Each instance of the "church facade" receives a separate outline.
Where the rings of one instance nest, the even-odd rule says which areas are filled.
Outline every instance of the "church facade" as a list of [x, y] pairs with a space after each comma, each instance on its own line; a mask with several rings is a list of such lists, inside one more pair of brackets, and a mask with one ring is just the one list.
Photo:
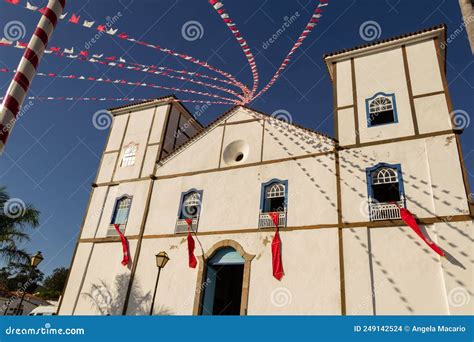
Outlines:
[[[275, 118], [247, 107], [235, 106], [205, 128], [172, 96], [112, 109], [113, 123], [94, 184], [59, 311], [60, 315], [148, 315], [153, 304], [153, 314], [190, 315], [238, 314], [243, 315], [294, 315], [471, 314], [473, 310], [473, 207], [460, 145], [461, 130], [456, 126], [445, 74], [445, 52], [440, 47], [445, 38], [446, 27], [437, 27], [324, 56], [333, 86], [335, 138]], [[276, 228], [270, 213], [277, 213], [284, 273], [280, 281], [273, 277], [271, 243]], [[416, 217], [423, 234], [443, 249], [446, 257], [440, 257], [401, 219], [400, 208], [406, 208]], [[197, 268], [188, 267], [187, 231], [190, 225], [196, 245]], [[122, 266], [122, 243], [112, 224], [117, 224], [129, 242], [130, 261], [127, 266]], [[158, 271], [154, 256], [161, 251], [167, 252], [170, 261], [161, 269], [155, 293]]]

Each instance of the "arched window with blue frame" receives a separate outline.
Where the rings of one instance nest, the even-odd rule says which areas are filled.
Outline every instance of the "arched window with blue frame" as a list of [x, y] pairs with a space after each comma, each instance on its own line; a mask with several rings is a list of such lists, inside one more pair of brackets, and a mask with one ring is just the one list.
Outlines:
[[191, 219], [198, 218], [201, 210], [202, 196], [203, 190], [199, 191], [195, 189], [191, 189], [181, 194], [180, 206], [178, 214], [178, 219], [184, 219], [189, 218]]
[[396, 107], [395, 95], [381, 92], [379, 92], [371, 97], [366, 99], [366, 109], [367, 121], [368, 127], [383, 125], [393, 123], [397, 123], [398, 119]]
[[268, 182], [262, 184], [261, 191], [261, 201], [260, 208], [262, 213], [277, 212], [283, 212], [287, 210], [288, 180], [283, 180], [273, 179]]
[[[116, 199], [116, 200], [111, 220], [111, 225], [117, 224], [122, 232], [125, 230], [126, 223], [127, 223], [131, 206], [132, 200], [132, 196], [126, 195], [126, 194]], [[116, 234], [115, 228], [110, 228], [108, 234]]]
[[380, 163], [372, 167], [366, 169], [367, 178], [368, 194], [369, 198], [377, 203], [397, 203], [402, 202], [404, 207], [404, 189], [402, 173], [400, 164], [394, 164]]

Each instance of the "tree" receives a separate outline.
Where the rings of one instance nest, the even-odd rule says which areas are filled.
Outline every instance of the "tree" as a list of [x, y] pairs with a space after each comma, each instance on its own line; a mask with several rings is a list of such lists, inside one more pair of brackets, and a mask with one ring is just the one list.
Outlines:
[[38, 296], [39, 296], [45, 299], [58, 299], [62, 293], [65, 285], [68, 274], [68, 269], [63, 267], [54, 269], [52, 274], [47, 277], [44, 281], [42, 286], [38, 292]]
[[26, 204], [19, 199], [10, 198], [4, 186], [0, 186], [0, 258], [7, 263], [13, 262], [22, 263], [29, 263], [29, 255], [22, 249], [18, 247], [18, 244], [29, 240], [29, 236], [26, 230], [29, 227], [35, 228], [39, 226], [39, 218], [40, 212], [30, 204]]
[[29, 264], [22, 264], [10, 263], [9, 265], [0, 269], [0, 283], [5, 286], [8, 290], [13, 292], [18, 291], [25, 291], [29, 293], [34, 292], [38, 288], [39, 284], [45, 275], [37, 268], [32, 269]]

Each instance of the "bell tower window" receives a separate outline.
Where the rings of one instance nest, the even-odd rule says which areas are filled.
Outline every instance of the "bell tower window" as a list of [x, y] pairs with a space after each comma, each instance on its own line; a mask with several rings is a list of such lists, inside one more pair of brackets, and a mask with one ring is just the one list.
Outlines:
[[393, 123], [397, 123], [398, 121], [396, 109], [395, 96], [394, 94], [387, 94], [380, 92], [370, 98], [366, 99], [366, 103], [367, 119], [368, 127], [376, 126]]

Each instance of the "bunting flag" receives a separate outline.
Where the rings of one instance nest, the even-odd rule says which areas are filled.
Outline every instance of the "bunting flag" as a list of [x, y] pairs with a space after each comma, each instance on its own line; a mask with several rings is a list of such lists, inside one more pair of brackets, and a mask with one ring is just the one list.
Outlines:
[[121, 242], [123, 251], [123, 258], [121, 262], [121, 264], [125, 266], [128, 265], [129, 261], [129, 254], [128, 241], [121, 231], [120, 232], [119, 225], [117, 224], [113, 224], [114, 227], [116, 231], [120, 237]]
[[[153, 100], [153, 98], [144, 98], [126, 97], [122, 98], [106, 97], [65, 97], [37, 96], [30, 96], [26, 98], [26, 100], [37, 101], [45, 101], [49, 100], [62, 101], [106, 101], [129, 102], [140, 102]], [[197, 100], [185, 99], [174, 99], [175, 102], [189, 103], [208, 104], [206, 105], [215, 104], [219, 104], [232, 105], [232, 103], [216, 101]], [[0, 73], [5, 69], [0, 68]], [[5, 98], [0, 97], [0, 102]]]
[[[171, 87], [164, 86], [158, 85], [151, 83], [145, 83], [137, 81], [135, 82], [129, 81], [122, 79], [118, 79], [98, 78], [90, 76], [79, 76], [71, 74], [69, 75], [60, 75], [53, 73], [37, 73], [36, 76], [46, 77], [66, 79], [73, 79], [90, 81], [97, 82], [109, 83], [119, 85], [126, 85], [138, 87], [138, 86], [159, 89], [171, 90], [174, 92], [182, 92], [187, 93], [220, 99], [225, 101], [216, 101], [219, 102], [224, 102], [221, 104], [235, 104], [235, 99], [220, 96], [212, 93], [196, 91], [192, 89]], [[0, 72], [7, 72], [10, 70], [3, 67]], [[207, 103], [209, 101], [203, 101]]]
[[291, 60], [294, 54], [314, 28], [322, 16], [322, 8], [328, 5], [328, 0], [320, 0], [317, 6], [314, 11], [310, 20], [303, 31], [300, 35], [296, 42], [290, 50], [278, 69], [271, 79], [252, 99], [252, 101], [264, 93], [275, 83], [287, 66]]
[[231, 31], [235, 38], [239, 44], [248, 62], [249, 66], [251, 70], [253, 81], [253, 85], [250, 94], [247, 93], [244, 102], [249, 102], [257, 90], [259, 79], [257, 68], [254, 57], [247, 42], [237, 28], [236, 24], [232, 20], [225, 9], [222, 1], [216, 0], [208, 0], [215, 10], [221, 17]]
[[188, 242], [188, 263], [190, 268], [195, 268], [197, 264], [197, 260], [194, 254], [195, 244], [193, 237], [192, 239], [191, 231], [192, 223], [192, 219], [188, 218], [184, 219], [188, 225], [187, 244]]
[[69, 18], [69, 22], [74, 24], [78, 24], [80, 17], [81, 16], [75, 16], [77, 15], [73, 13], [70, 19]]
[[426, 243], [429, 247], [439, 255], [441, 256], [445, 256], [445, 254], [443, 250], [439, 247], [432, 241], [425, 237], [418, 225], [415, 218], [409, 210], [401, 207], [400, 210], [401, 219]]
[[279, 219], [279, 214], [276, 212], [272, 212], [269, 214], [276, 228], [274, 237], [272, 241], [271, 247], [272, 253], [272, 267], [273, 275], [277, 280], [281, 280], [284, 274], [281, 255], [281, 241], [279, 235], [279, 229], [278, 225]]
[[40, 62], [41, 58], [55, 27], [57, 21], [62, 12], [65, 5], [65, 0], [49, 0], [46, 9], [41, 17], [33, 34], [18, 65], [16, 72], [8, 88], [0, 109], [0, 154], [2, 153], [10, 133], [15, 123], [22, 104], [26, 96]]
[[[127, 34], [123, 32], [117, 35], [118, 29], [108, 28], [107, 30], [106, 25], [98, 25], [95, 29], [93, 24], [91, 27], [83, 24], [81, 26], [86, 28], [104, 31], [108, 34], [124, 40], [126, 40], [132, 43], [144, 46], [161, 51], [162, 52], [195, 64], [213, 71], [221, 75], [235, 83], [240, 87], [243, 93], [249, 92], [248, 88], [242, 83], [229, 73], [221, 70], [211, 65], [192, 56], [185, 54], [179, 53], [170, 49], [162, 47], [156, 44], [152, 44], [135, 39], [131, 37]], [[80, 16], [73, 14], [67, 22], [75, 24], [79, 23]], [[36, 10], [41, 13], [44, 12], [44, 8]], [[65, 16], [60, 18], [61, 19], [65, 19]], [[13, 3], [14, 5], [18, 5], [18, 3]]]

